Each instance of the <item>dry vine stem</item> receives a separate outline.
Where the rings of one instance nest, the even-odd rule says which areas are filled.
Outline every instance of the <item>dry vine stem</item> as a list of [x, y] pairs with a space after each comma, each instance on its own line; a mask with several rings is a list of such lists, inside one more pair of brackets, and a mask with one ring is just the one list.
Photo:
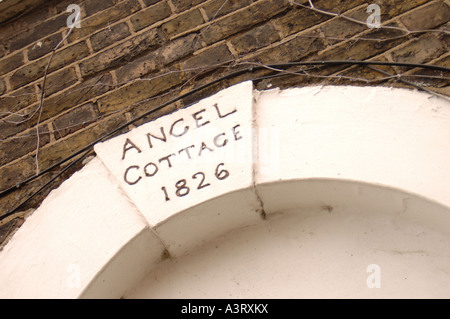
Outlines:
[[[211, 22], [204, 30], [200, 31], [200, 34], [202, 34], [211, 27], [212, 23], [213, 22], [214, 22], [217, 16], [222, 9], [227, 3], [230, 0], [225, 0], [223, 3], [216, 12], [210, 22]], [[193, 48], [195, 48], [199, 41], [200, 37], [197, 37], [195, 42], [194, 43]]]
[[[36, 175], [40, 174], [39, 173], [39, 159], [38, 161], [40, 141], [39, 126], [42, 113], [44, 100], [45, 96], [45, 85], [49, 68], [54, 55], [56, 51], [60, 46], [67, 38], [73, 30], [76, 24], [77, 23], [73, 23], [69, 29], [67, 33], [59, 43], [55, 47], [52, 51], [44, 73], [44, 75], [41, 90], [40, 102], [39, 106], [36, 111], [39, 111], [38, 120], [37, 119], [36, 130], [37, 140], [35, 160], [36, 166]], [[76, 16], [74, 21], [77, 21], [80, 15], [79, 12]], [[30, 117], [32, 117], [36, 114], [34, 114]]]

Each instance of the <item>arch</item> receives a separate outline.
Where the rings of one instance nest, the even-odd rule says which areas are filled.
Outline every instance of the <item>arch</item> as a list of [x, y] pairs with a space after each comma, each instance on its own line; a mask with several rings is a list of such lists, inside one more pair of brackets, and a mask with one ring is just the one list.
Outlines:
[[[265, 219], [245, 227], [235, 228], [224, 234], [208, 240], [201, 246], [185, 255], [163, 261], [153, 267], [140, 283], [125, 294], [124, 298], [179, 298], [183, 299], [212, 298], [255, 299], [292, 298], [440, 298], [449, 296], [448, 286], [450, 279], [447, 272], [450, 259], [447, 248], [450, 243], [448, 236], [450, 229], [448, 208], [420, 196], [383, 186], [338, 179], [305, 179], [303, 180], [277, 181], [260, 187], [261, 196], [267, 199], [269, 213]], [[378, 271], [378, 282], [372, 279], [374, 266]]]
[[[213, 240], [234, 230], [270, 222], [277, 213], [295, 210], [300, 207], [329, 213], [337, 209], [360, 206], [369, 211], [381, 211], [385, 214], [404, 214], [419, 224], [449, 236], [450, 200], [448, 185], [450, 178], [450, 156], [446, 143], [450, 137], [450, 109], [447, 101], [427, 94], [409, 90], [374, 87], [313, 87], [257, 92], [250, 81], [224, 90], [187, 108], [160, 118], [113, 139], [96, 146], [97, 157], [50, 195], [22, 227], [0, 255], [0, 276], [5, 288], [1, 293], [8, 297], [27, 297], [94, 298], [119, 297], [166, 257], [180, 258]], [[148, 134], [166, 130], [181, 120], [187, 132], [182, 136], [174, 136], [148, 144]], [[133, 173], [140, 174], [139, 182], [129, 184], [123, 175], [129, 167], [139, 167]], [[143, 168], [150, 163], [159, 167], [158, 173], [147, 177]], [[131, 141], [142, 152], [123, 152], [126, 141]]]

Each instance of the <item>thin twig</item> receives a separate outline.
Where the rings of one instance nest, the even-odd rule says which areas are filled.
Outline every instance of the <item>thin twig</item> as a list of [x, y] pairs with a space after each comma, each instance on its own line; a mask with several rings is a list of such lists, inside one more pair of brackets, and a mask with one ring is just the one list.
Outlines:
[[430, 94], [444, 99], [450, 102], [450, 98], [444, 95], [437, 92], [435, 92], [415, 83], [406, 80], [401, 78], [401, 76], [397, 76], [377, 68], [369, 65], [367, 67], [373, 70], [382, 74], [396, 78], [400, 81], [406, 84], [414, 87], [420, 90], [422, 90]]
[[340, 75], [318, 75], [309, 73], [304, 71], [305, 70], [294, 71], [290, 71], [273, 67], [266, 65], [258, 63], [248, 62], [245, 63], [248, 64], [254, 64], [255, 66], [259, 66], [267, 69], [281, 73], [299, 76], [304, 76], [312, 78], [324, 78], [329, 79], [346, 80], [362, 82], [366, 83], [370, 83], [383, 81], [394, 78], [396, 76], [391, 76], [378, 79], [370, 80], [363, 78], [355, 77]]
[[[38, 108], [39, 112], [36, 128], [37, 140], [35, 160], [36, 166], [36, 175], [40, 174], [39, 173], [39, 160], [38, 160], [40, 145], [40, 141], [39, 126], [42, 114], [45, 95], [45, 86], [48, 72], [51, 62], [56, 51], [60, 46], [68, 37], [73, 30], [77, 23], [73, 23], [67, 33], [59, 43], [55, 47], [52, 51], [44, 73], [44, 75], [41, 90], [40, 103]], [[80, 13], [78, 13], [74, 21], [78, 20]]]
[[[200, 34], [203, 34], [205, 31], [209, 29], [215, 20], [217, 16], [222, 9], [229, 0], [225, 0], [224, 2], [216, 12], [210, 22], [206, 28], [201, 31], [200, 30]], [[195, 49], [199, 41], [200, 37], [197, 37], [195, 42], [194, 43], [193, 48]]]

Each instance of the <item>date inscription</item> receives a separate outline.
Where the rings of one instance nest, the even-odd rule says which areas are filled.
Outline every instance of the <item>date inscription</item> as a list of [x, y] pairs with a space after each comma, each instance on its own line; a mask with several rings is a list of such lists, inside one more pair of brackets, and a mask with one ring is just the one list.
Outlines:
[[[123, 181], [130, 186], [145, 187], [156, 195], [159, 191], [163, 202], [168, 202], [184, 197], [214, 186], [221, 181], [228, 179], [230, 175], [230, 167], [223, 162], [234, 161], [234, 156], [239, 154], [238, 148], [235, 143], [243, 144], [245, 135], [236, 117], [238, 111], [236, 107], [216, 103], [211, 105], [186, 113], [175, 119], [141, 132], [139, 137], [134, 136], [128, 137], [123, 142], [121, 160], [125, 162], [123, 174]], [[198, 167], [189, 171], [189, 175], [184, 174], [172, 180], [174, 169], [181, 173], [193, 165]], [[169, 170], [173, 171], [169, 175], [164, 174]]]
[[[203, 172], [198, 172], [193, 174], [190, 182], [193, 182], [193, 186], [189, 183], [187, 179], [182, 179], [176, 182], [174, 186], [174, 196], [178, 197], [182, 197], [186, 196], [191, 193], [192, 188], [199, 190], [209, 187], [212, 184], [207, 181], [207, 175]], [[214, 176], [216, 180], [221, 181], [226, 179], [230, 176], [230, 172], [224, 168], [225, 163], [221, 163], [215, 168]], [[164, 195], [166, 202], [171, 200], [171, 196], [166, 186], [162, 186], [161, 189]]]

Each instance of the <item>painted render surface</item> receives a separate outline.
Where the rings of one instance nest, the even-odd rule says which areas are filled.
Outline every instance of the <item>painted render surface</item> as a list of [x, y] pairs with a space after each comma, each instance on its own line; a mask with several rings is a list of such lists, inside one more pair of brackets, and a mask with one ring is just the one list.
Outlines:
[[[0, 296], [4, 298], [25, 298], [168, 297], [329, 297], [450, 296], [450, 255], [447, 248], [450, 243], [450, 153], [447, 145], [450, 138], [450, 107], [448, 101], [415, 91], [375, 87], [309, 87], [285, 90], [255, 91], [251, 82], [243, 82], [188, 107], [143, 125], [127, 133], [96, 146], [97, 157], [59, 188], [51, 193], [39, 209], [32, 215], [0, 254]], [[368, 289], [366, 266], [379, 263], [386, 274], [387, 289]], [[156, 277], [168, 279], [154, 282]]]

